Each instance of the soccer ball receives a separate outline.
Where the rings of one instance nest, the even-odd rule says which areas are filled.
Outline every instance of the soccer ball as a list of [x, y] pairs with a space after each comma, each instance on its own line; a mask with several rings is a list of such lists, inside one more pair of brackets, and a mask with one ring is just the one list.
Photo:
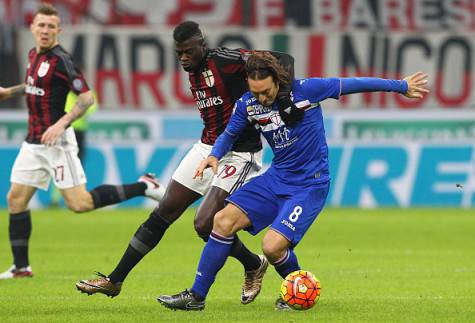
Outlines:
[[296, 310], [307, 310], [314, 306], [318, 301], [320, 297], [321, 286], [319, 281], [310, 271], [298, 270], [289, 274], [281, 284], [280, 295], [283, 300], [292, 308]]

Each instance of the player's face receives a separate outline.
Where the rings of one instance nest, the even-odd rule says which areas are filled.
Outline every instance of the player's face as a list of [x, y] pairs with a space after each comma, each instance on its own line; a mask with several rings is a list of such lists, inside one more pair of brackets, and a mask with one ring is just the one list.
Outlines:
[[31, 25], [30, 24], [30, 29], [34, 37], [36, 46], [40, 51], [46, 50], [56, 45], [57, 43], [57, 37], [60, 30], [59, 27], [60, 20], [58, 16], [53, 15], [49, 15], [37, 14], [34, 19]]
[[175, 42], [175, 51], [178, 59], [181, 65], [186, 72], [194, 71], [194, 70], [198, 69], [203, 59], [206, 52], [206, 47], [202, 37], [193, 37], [183, 42]]
[[279, 86], [274, 82], [272, 77], [268, 76], [266, 79], [258, 80], [248, 79], [249, 88], [254, 97], [264, 106], [271, 106], [275, 100], [279, 89]]

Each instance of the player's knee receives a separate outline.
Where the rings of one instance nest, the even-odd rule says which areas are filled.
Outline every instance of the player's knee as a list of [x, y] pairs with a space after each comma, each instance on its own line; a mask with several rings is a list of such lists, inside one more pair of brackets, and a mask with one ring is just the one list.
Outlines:
[[69, 209], [75, 213], [82, 213], [87, 212], [91, 210], [91, 207], [85, 203], [84, 203], [80, 200], [71, 200], [65, 199], [65, 203]]
[[170, 223], [173, 223], [175, 220], [179, 218], [182, 213], [182, 211], [165, 197], [165, 198], [161, 200], [157, 207], [155, 208], [153, 212], [161, 217]]
[[168, 227], [173, 223], [169, 221], [164, 217], [163, 217], [158, 208], [155, 208], [151, 213], [149, 217], [145, 223], [144, 223], [151, 231], [156, 232], [162, 232], [167, 231]]
[[19, 213], [25, 210], [27, 206], [27, 204], [26, 199], [21, 196], [20, 194], [16, 194], [11, 191], [10, 190], [7, 194], [7, 201], [8, 207], [11, 213]]
[[234, 225], [234, 221], [227, 215], [225, 210], [220, 210], [222, 211], [217, 212], [215, 216], [214, 215], [213, 227], [213, 231], [214, 231], [225, 236], [230, 236], [234, 234], [233, 229]]
[[263, 239], [262, 245], [262, 249], [264, 254], [269, 261], [269, 262], [274, 263], [278, 261], [283, 255], [286, 252], [280, 246], [271, 240], [267, 239]]
[[14, 205], [16, 201], [16, 197], [14, 195], [10, 190], [7, 194], [6, 199], [7, 197], [7, 203], [10, 208]]
[[208, 216], [206, 216], [199, 212], [198, 213], [194, 220], [194, 226], [195, 230], [200, 238], [202, 238], [206, 242], [211, 232], [213, 224], [212, 217]]

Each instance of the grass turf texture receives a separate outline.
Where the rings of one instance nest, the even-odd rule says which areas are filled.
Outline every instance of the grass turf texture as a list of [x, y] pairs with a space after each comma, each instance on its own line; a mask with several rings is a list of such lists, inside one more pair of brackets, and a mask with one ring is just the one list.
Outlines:
[[[273, 303], [278, 294], [281, 280], [272, 268], [267, 271], [262, 292], [254, 302], [248, 305], [241, 305], [239, 301], [243, 275], [241, 265], [231, 258], [219, 274], [207, 300], [206, 309], [202, 312], [174, 312], [160, 306], [154, 298], [160, 294], [175, 293], [191, 286], [199, 257], [203, 244], [192, 229], [193, 210], [189, 211], [171, 227], [158, 247], [153, 251], [133, 270], [124, 284], [121, 295], [113, 299], [100, 295], [88, 296], [77, 291], [74, 284], [78, 279], [92, 278], [94, 269], [108, 274], [121, 256], [138, 225], [147, 217], [148, 211], [139, 209], [100, 211], [77, 216], [66, 210], [34, 211], [30, 258], [35, 278], [0, 281], [0, 322], [73, 322], [77, 321], [114, 322], [188, 321], [193, 322], [301, 322], [318, 320], [323, 322], [352, 321], [366, 322], [371, 321], [455, 322], [472, 321], [475, 317], [475, 240], [474, 235], [475, 211], [454, 209], [384, 209], [380, 210], [330, 209], [324, 211], [296, 250], [302, 268], [313, 272], [322, 281], [322, 298], [314, 308], [306, 312], [275, 312]], [[0, 221], [0, 270], [5, 269], [12, 263], [8, 241], [8, 213], [4, 209]], [[252, 250], [259, 250], [261, 237], [252, 237], [243, 231], [240, 235]]]

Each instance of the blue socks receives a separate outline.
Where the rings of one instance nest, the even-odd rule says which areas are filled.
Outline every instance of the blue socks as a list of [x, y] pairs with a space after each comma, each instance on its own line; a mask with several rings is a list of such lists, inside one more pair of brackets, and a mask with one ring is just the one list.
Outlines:
[[230, 237], [225, 237], [216, 233], [217, 232], [212, 231], [206, 244], [202, 252], [195, 279], [195, 281], [191, 289], [191, 291], [197, 300], [205, 299], [208, 293], [210, 288], [213, 283], [218, 272], [224, 265], [231, 251], [231, 248], [234, 240], [234, 236]]
[[[220, 235], [213, 231], [210, 235], [201, 256], [194, 282], [191, 291], [195, 298], [200, 301], [205, 299], [211, 287], [215, 280], [217, 274], [224, 265], [227, 259], [230, 254], [232, 245], [234, 241], [234, 236], [230, 237], [227, 237]], [[290, 273], [294, 271], [300, 270], [297, 258], [293, 250], [288, 249], [283, 257], [273, 264], [276, 270], [283, 279]]]
[[297, 258], [293, 250], [288, 249], [283, 257], [277, 261], [273, 264], [276, 270], [282, 278], [285, 278], [289, 274], [294, 271], [300, 270], [300, 266], [298, 262]]

